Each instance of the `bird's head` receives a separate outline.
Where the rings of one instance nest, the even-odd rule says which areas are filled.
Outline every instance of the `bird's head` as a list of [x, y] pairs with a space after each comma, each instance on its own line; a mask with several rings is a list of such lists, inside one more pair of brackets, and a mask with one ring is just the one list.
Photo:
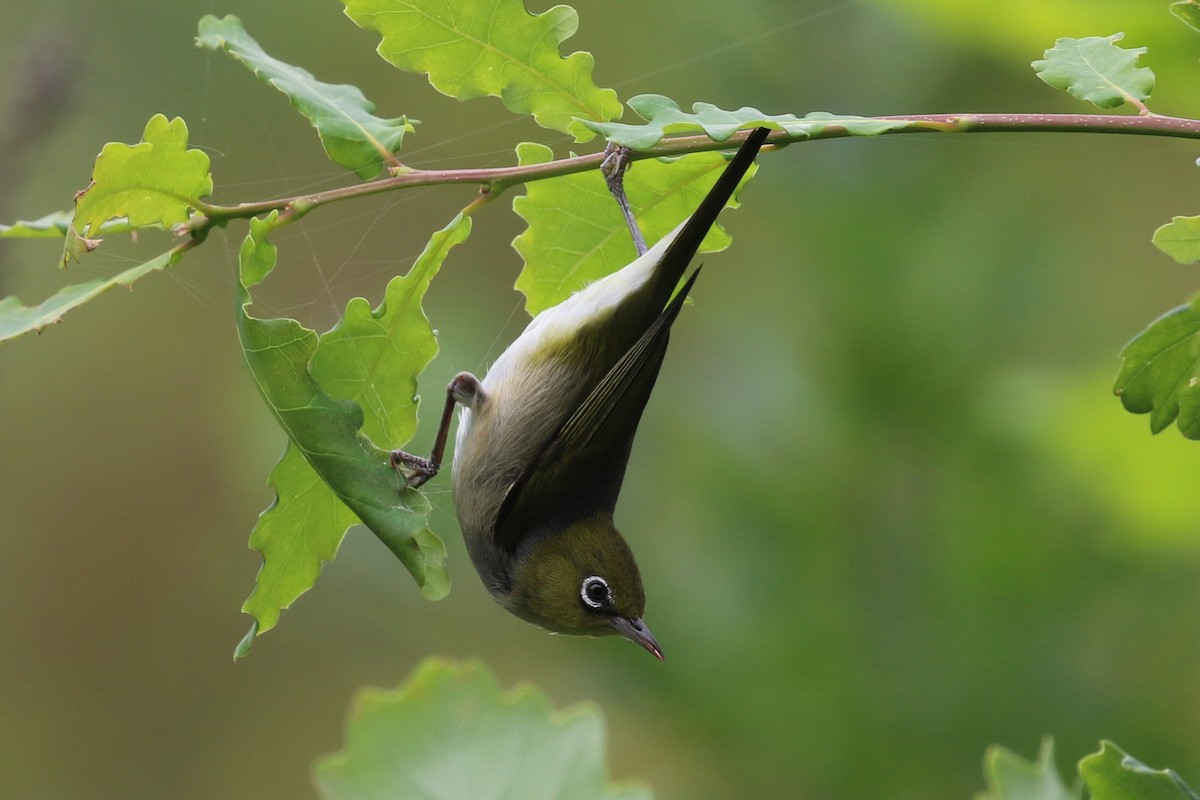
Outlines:
[[518, 553], [511, 574], [512, 588], [502, 602], [517, 616], [553, 632], [589, 636], [622, 635], [641, 646], [661, 660], [663, 655], [654, 637], [642, 620], [645, 604], [645, 595], [636, 561], [626, 542], [607, 517], [572, 522], [565, 530], [548, 535], [530, 537], [529, 544]]

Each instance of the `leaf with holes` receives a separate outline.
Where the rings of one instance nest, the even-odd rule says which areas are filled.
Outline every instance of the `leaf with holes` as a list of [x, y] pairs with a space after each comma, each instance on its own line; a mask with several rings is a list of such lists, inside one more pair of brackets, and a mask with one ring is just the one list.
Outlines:
[[1040, 79], [1054, 87], [1067, 90], [1072, 96], [1104, 108], [1112, 108], [1128, 103], [1138, 106], [1148, 99], [1154, 86], [1155, 78], [1153, 70], [1135, 65], [1139, 56], [1148, 51], [1146, 47], [1123, 49], [1114, 44], [1125, 36], [1122, 32], [1107, 37], [1059, 38], [1054, 47], [1045, 51], [1045, 58], [1031, 63]]
[[620, 118], [623, 109], [614, 90], [597, 88], [592, 76], [594, 61], [590, 53], [576, 52], [562, 58], [558, 46], [577, 31], [577, 12], [565, 5], [556, 6], [541, 14], [531, 14], [520, 0], [481, 0], [469, 3], [447, 3], [440, 0], [344, 0], [346, 14], [361, 27], [376, 31], [383, 37], [378, 52], [388, 62], [405, 71], [426, 74], [433, 88], [460, 101], [483, 96], [497, 96], [511, 112], [532, 115], [539, 126], [573, 135], [580, 143], [594, 137], [577, 119], [604, 121]]
[[372, 115], [375, 107], [355, 86], [330, 84], [318, 81], [310, 72], [272, 57], [245, 31], [240, 20], [231, 14], [221, 19], [210, 15], [200, 19], [197, 44], [212, 50], [221, 49], [252, 71], [259, 80], [283, 92], [296, 110], [305, 116], [317, 131], [323, 146], [330, 159], [365, 179], [377, 176], [401, 146], [405, 134], [414, 131], [407, 117], [385, 119]]

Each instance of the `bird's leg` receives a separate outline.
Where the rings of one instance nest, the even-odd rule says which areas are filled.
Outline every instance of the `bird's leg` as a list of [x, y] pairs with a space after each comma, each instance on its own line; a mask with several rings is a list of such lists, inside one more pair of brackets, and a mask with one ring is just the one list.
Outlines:
[[604, 152], [604, 158], [600, 167], [610, 192], [620, 207], [639, 256], [645, 254], [647, 247], [644, 238], [630, 208], [623, 186], [623, 176], [630, 163], [630, 148], [609, 141]]
[[409, 488], [418, 488], [438, 473], [442, 460], [455, 405], [460, 404], [468, 408], [472, 408], [482, 395], [481, 383], [475, 376], [467, 372], [459, 372], [447, 386], [446, 400], [438, 431], [431, 454], [428, 458], [417, 456], [401, 450], [392, 450], [390, 457], [390, 465], [394, 468], [408, 467], [407, 471], [403, 473]]

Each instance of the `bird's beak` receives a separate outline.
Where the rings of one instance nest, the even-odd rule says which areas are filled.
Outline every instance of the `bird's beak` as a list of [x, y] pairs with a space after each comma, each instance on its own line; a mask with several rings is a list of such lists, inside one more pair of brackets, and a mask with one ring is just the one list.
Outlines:
[[665, 660], [662, 651], [648, 627], [643, 622], [641, 618], [631, 619], [624, 617], [617, 616], [612, 618], [612, 625], [619, 634], [641, 646], [660, 660]]

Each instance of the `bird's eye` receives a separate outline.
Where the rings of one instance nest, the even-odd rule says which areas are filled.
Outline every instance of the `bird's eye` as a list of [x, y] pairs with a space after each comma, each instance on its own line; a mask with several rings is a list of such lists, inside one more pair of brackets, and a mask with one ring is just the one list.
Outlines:
[[610, 606], [612, 602], [612, 594], [607, 582], [599, 576], [590, 576], [585, 579], [581, 585], [580, 594], [584, 604], [593, 609], [601, 610]]

